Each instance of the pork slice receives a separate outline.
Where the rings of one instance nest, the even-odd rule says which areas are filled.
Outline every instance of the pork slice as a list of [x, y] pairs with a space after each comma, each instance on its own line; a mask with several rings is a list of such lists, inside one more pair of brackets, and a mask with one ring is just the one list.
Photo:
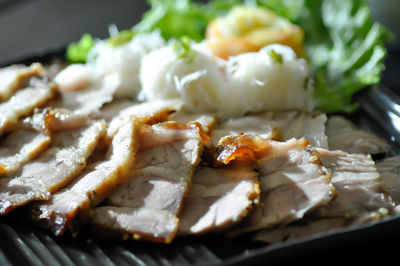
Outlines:
[[92, 81], [88, 87], [82, 90], [72, 91], [64, 91], [62, 94], [62, 99], [56, 103], [53, 107], [67, 109], [71, 110], [78, 114], [90, 115], [94, 115], [98, 113], [103, 106], [107, 103], [113, 102], [112, 101], [115, 93], [120, 83], [118, 77], [114, 75], [108, 75], [107, 77], [94, 81]]
[[168, 120], [170, 121], [174, 121], [181, 124], [186, 124], [190, 122], [198, 122], [202, 127], [204, 131], [208, 134], [212, 131], [213, 128], [216, 124], [218, 120], [217, 115], [209, 113], [204, 113], [200, 114], [196, 113], [192, 113], [185, 110], [180, 110], [175, 112], [170, 115]]
[[[158, 122], [162, 122], [167, 120], [170, 113], [180, 109], [182, 104], [179, 100], [156, 100], [147, 102], [133, 104], [133, 105], [125, 107], [125, 104], [123, 104], [124, 107], [119, 110], [117, 115], [110, 121], [107, 132], [107, 137], [112, 138], [116, 133], [120, 127], [133, 117], [142, 121], [142, 123], [151, 124]], [[117, 102], [111, 104], [105, 108], [107, 113], [107, 110], [113, 109], [114, 111], [110, 111], [115, 113], [115, 107], [121, 103]]]
[[231, 135], [235, 135], [241, 132], [251, 135], [256, 135], [261, 137], [265, 139], [269, 139], [282, 140], [282, 134], [280, 130], [276, 126], [273, 122], [267, 120], [262, 116], [257, 116], [247, 116], [239, 118], [233, 118], [221, 123], [217, 125], [211, 133], [210, 138], [211, 138], [210, 142], [215, 145], [219, 142], [221, 138]]
[[49, 201], [35, 205], [35, 211], [36, 217], [42, 225], [52, 230], [57, 235], [62, 235], [70, 226], [73, 227], [73, 222], [75, 218], [83, 223], [85, 222], [90, 212], [90, 208], [97, 205], [110, 195], [117, 185], [125, 180], [132, 164], [139, 145], [138, 138], [141, 125], [135, 120], [131, 120], [122, 126], [114, 137], [105, 159], [92, 164], [70, 184], [61, 191], [54, 193], [51, 197]]
[[376, 211], [382, 208], [389, 210], [393, 210], [394, 204], [388, 193], [387, 187], [382, 181], [380, 175], [377, 171], [374, 162], [369, 155], [355, 154], [351, 154], [341, 151], [330, 151], [323, 149], [317, 149], [322, 164], [332, 172], [332, 182], [337, 192], [337, 197], [327, 205], [316, 210], [316, 215], [321, 218], [344, 217], [355, 219], [360, 214], [370, 211]]
[[334, 188], [331, 183], [330, 174], [326, 168], [321, 165], [318, 158], [318, 154], [315, 150], [308, 146], [308, 142], [303, 139], [298, 140], [294, 139], [285, 142], [266, 141], [268, 144], [263, 152], [259, 151], [256, 157], [260, 174], [261, 193], [260, 206], [254, 209], [245, 221], [238, 228], [234, 229], [234, 234], [279, 226], [285, 225], [300, 219], [313, 210], [330, 202], [334, 196]]
[[268, 243], [273, 243], [277, 242], [288, 241], [301, 238], [309, 237], [316, 234], [321, 233], [327, 234], [337, 229], [345, 226], [348, 224], [348, 220], [344, 218], [327, 218], [329, 219], [324, 219], [313, 221], [308, 222], [304, 224], [294, 225], [290, 225], [279, 228], [269, 229], [262, 230], [251, 236], [251, 239], [255, 241], [260, 241]]
[[326, 133], [328, 137], [328, 145], [330, 150], [341, 150], [350, 153], [377, 154], [382, 153], [386, 153], [389, 148], [389, 144], [385, 140], [374, 134], [360, 129], [354, 124], [352, 122], [341, 116], [331, 116], [328, 120], [326, 128]]
[[113, 119], [119, 115], [121, 111], [131, 107], [140, 103], [130, 100], [124, 99], [116, 99], [111, 102], [106, 104], [101, 108], [101, 112], [99, 114], [100, 118], [104, 119], [108, 124], [112, 119]]
[[325, 114], [321, 113], [311, 113], [300, 111], [272, 111], [254, 115], [249, 115], [239, 118], [232, 118], [219, 124], [211, 134], [211, 142], [217, 144], [221, 137], [229, 135], [233, 135], [241, 132], [262, 137], [266, 139], [281, 140], [288, 140], [292, 138], [299, 138], [303, 137], [307, 139], [312, 146], [327, 148], [327, 138], [325, 134], [325, 125], [327, 118]]
[[[154, 125], [141, 132], [140, 150], [129, 180], [120, 185], [108, 199], [105, 206], [95, 208], [92, 223], [96, 226], [120, 233], [127, 237], [167, 243], [171, 242], [177, 232], [178, 226], [178, 216], [188, 189], [195, 168], [200, 161], [200, 157], [202, 150], [202, 141], [198, 128], [173, 124], [171, 122], [160, 125]], [[144, 139], [158, 139], [163, 139], [151, 145], [142, 145]]]
[[7, 101], [19, 88], [23, 87], [25, 81], [30, 78], [36, 76], [43, 76], [45, 71], [41, 64], [36, 63], [29, 66], [19, 65], [14, 65], [0, 69], [0, 101]]
[[200, 234], [210, 232], [220, 231], [229, 227], [237, 223], [247, 216], [254, 204], [254, 202], [259, 200], [260, 192], [259, 183], [257, 179], [258, 175], [252, 168], [246, 167], [242, 167], [238, 169], [213, 168], [204, 166], [199, 166], [196, 170], [193, 179], [193, 183], [190, 189], [180, 217], [179, 234], [183, 235]]
[[393, 203], [387, 195], [387, 189], [376, 169], [375, 164], [369, 155], [357, 154], [349, 154], [343, 151], [330, 151], [322, 149], [317, 149], [319, 158], [323, 165], [331, 171], [332, 175], [331, 181], [335, 188], [336, 197], [326, 205], [314, 210], [306, 223], [265, 230], [264, 230], [251, 237], [255, 240], [262, 241], [270, 243], [280, 241], [293, 239], [310, 236], [311, 234], [328, 231], [339, 227], [351, 225], [356, 225], [378, 220], [388, 215], [389, 210], [393, 209]]
[[48, 147], [51, 141], [50, 135], [45, 132], [22, 128], [10, 133], [8, 136], [1, 140], [0, 145], [0, 177], [8, 176], [12, 174], [18, 170], [23, 164], [29, 161], [35, 157]]
[[45, 81], [36, 78], [32, 78], [28, 87], [24, 89], [20, 90], [12, 97], [7, 101], [0, 104], [0, 135], [1, 135], [17, 124], [19, 118], [30, 114], [35, 108], [40, 107], [44, 105], [55, 96], [56, 92], [56, 86]]
[[394, 157], [389, 157], [384, 159], [376, 164], [377, 170], [380, 174], [384, 183], [386, 184], [389, 190], [389, 194], [390, 196], [396, 204], [396, 205], [400, 205], [400, 156], [392, 156]]
[[68, 131], [62, 131], [53, 135], [50, 147], [37, 158], [25, 164], [14, 174], [10, 177], [0, 178], [0, 213], [5, 214], [18, 207], [33, 201], [49, 199], [50, 194], [60, 189], [73, 180], [86, 165], [86, 160], [95, 148], [99, 140], [105, 134], [105, 124], [102, 122], [96, 122], [90, 126], [78, 130]]

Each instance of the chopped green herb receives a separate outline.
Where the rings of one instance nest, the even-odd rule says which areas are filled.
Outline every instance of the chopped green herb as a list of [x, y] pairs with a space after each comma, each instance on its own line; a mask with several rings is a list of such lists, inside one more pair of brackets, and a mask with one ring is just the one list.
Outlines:
[[191, 40], [189, 37], [185, 36], [184, 36], [175, 41], [175, 42], [173, 46], [173, 49], [176, 53], [179, 59], [185, 59], [183, 60], [187, 63], [191, 63], [193, 61], [197, 54], [191, 47]]
[[281, 54], [276, 52], [275, 50], [271, 49], [267, 51], [267, 54], [271, 57], [275, 64], [276, 63], [281, 64], [283, 63], [283, 59]]
[[135, 32], [132, 30], [123, 30], [118, 33], [118, 35], [111, 37], [108, 39], [107, 40], [107, 44], [115, 47], [116, 46], [117, 46], [130, 42], [135, 35]]
[[89, 52], [94, 45], [94, 41], [92, 36], [86, 32], [78, 42], [70, 44], [67, 48], [66, 53], [66, 57], [69, 62], [74, 63], [85, 63]]

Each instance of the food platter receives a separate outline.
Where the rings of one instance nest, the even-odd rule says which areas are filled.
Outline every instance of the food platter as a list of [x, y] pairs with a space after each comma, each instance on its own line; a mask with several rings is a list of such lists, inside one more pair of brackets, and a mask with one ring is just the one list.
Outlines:
[[[68, 235], [57, 237], [46, 231], [33, 226], [23, 218], [23, 214], [16, 212], [0, 218], [0, 233], [1, 237], [0, 264], [5, 265], [241, 265], [294, 262], [321, 263], [319, 259], [328, 259], [333, 262], [348, 261], [367, 261], [371, 259], [378, 259], [385, 260], [393, 256], [392, 252], [395, 248], [392, 243], [397, 240], [400, 235], [400, 217], [394, 216], [372, 223], [360, 226], [348, 227], [331, 232], [322, 233], [305, 238], [286, 242], [267, 245], [253, 242], [240, 238], [228, 238], [218, 235], [210, 235], [198, 237], [189, 237], [174, 240], [170, 245], [128, 241], [107, 241], [90, 239], [84, 234], [74, 238]], [[362, 109], [350, 117], [358, 125], [362, 128], [376, 133], [383, 137], [391, 144], [390, 155], [400, 155], [400, 129], [398, 125], [400, 118], [397, 102], [397, 97], [388, 87], [377, 90], [370, 88], [356, 97]], [[64, 55], [64, 48], [23, 57], [3, 64], [38, 62], [47, 63]]]
[[[337, 264], [369, 262], [376, 259], [382, 262], [389, 262], [396, 254], [396, 244], [400, 235], [400, 214], [388, 216], [370, 223], [350, 226], [314, 234], [306, 237], [269, 244], [253, 241], [245, 236], [229, 237], [217, 231], [211, 233], [195, 236], [177, 237], [169, 244], [152, 243], [144, 241], [105, 239], [95, 237], [104, 233], [89, 225], [75, 235], [68, 231], [62, 236], [55, 236], [51, 232], [34, 225], [26, 214], [31, 215], [29, 207], [18, 209], [9, 214], [0, 216], [0, 265], [259, 265], [296, 263], [319, 264], [329, 262]], [[386, 156], [400, 155], [400, 97], [396, 93], [397, 85], [385, 87], [385, 79], [382, 84], [367, 88], [358, 93], [355, 98], [360, 107], [356, 112], [346, 117], [366, 131], [372, 132], [389, 142], [390, 150], [385, 154], [373, 154], [373, 159], [382, 159]], [[65, 44], [51, 49], [45, 48], [5, 61], [0, 61], [0, 67], [16, 64], [29, 64], [37, 62], [44, 64], [56, 62], [56, 73], [65, 60], [73, 63], [67, 53], [72, 45]], [[189, 43], [182, 38], [174, 42], [174, 53], [191, 63], [193, 51]], [[118, 29], [110, 27], [110, 46], [117, 45], [120, 41], [124, 42], [123, 34], [117, 35]], [[282, 64], [282, 54], [273, 50], [266, 53], [277, 65]], [[338, 4], [330, 6], [328, 0], [324, 12], [330, 8], [342, 8]], [[345, 69], [346, 75], [357, 72], [351, 67]], [[396, 68], [386, 69], [386, 74], [396, 74]], [[332, 100], [332, 94], [326, 94], [328, 101], [321, 101], [326, 104]], [[325, 22], [334, 21], [335, 16], [329, 16]], [[369, 68], [363, 73], [368, 75], [374, 72]], [[306, 89], [306, 83], [296, 82]], [[293, 224], [296, 225], [305, 225], [307, 221]], [[166, 30], [160, 21], [159, 29]], [[331, 24], [329, 29], [336, 29], [336, 25]], [[378, 65], [370, 63], [374, 68], [378, 69]], [[334, 97], [333, 103], [341, 97]], [[369, 50], [363, 51], [369, 56]], [[377, 53], [378, 58], [384, 55]], [[153, 76], [153, 65], [150, 72]], [[132, 38], [132, 30], [128, 35]], [[367, 38], [361, 36], [360, 41]], [[349, 57], [343, 57], [345, 62]], [[131, 238], [137, 238], [134, 233]], [[356, 35], [361, 32], [355, 30]], [[366, 88], [365, 84], [359, 88]], [[350, 33], [355, 29], [350, 28]], [[334, 82], [329, 85], [339, 84]], [[368, 21], [363, 21], [368, 25]]]

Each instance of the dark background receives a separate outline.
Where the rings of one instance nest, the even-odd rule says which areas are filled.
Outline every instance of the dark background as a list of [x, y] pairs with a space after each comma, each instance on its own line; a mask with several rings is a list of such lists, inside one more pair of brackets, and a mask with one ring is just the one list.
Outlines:
[[113, 23], [120, 29], [130, 28], [140, 20], [142, 14], [148, 7], [145, 0], [0, 0], [0, 62], [9, 61], [14, 58], [29, 54], [50, 50], [59, 47], [64, 46], [73, 41], [79, 40], [82, 35], [88, 32], [97, 37], [104, 38], [108, 36], [108, 26]]

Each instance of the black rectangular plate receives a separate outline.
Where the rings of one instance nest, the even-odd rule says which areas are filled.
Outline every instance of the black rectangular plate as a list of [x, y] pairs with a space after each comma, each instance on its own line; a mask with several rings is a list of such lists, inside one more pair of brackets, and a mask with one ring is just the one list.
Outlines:
[[[374, 259], [384, 262], [398, 259], [395, 252], [396, 244], [400, 236], [400, 216], [386, 218], [378, 222], [356, 227], [349, 227], [330, 232], [314, 235], [310, 237], [287, 242], [268, 245], [251, 242], [243, 238], [228, 239], [218, 235], [210, 235], [177, 239], [170, 245], [128, 241], [108, 241], [90, 240], [84, 235], [74, 239], [70, 236], [56, 237], [50, 233], [34, 226], [24, 220], [18, 210], [8, 215], [0, 218], [0, 265], [153, 265], [265, 265], [273, 263], [296, 263], [319, 264], [329, 262], [340, 263], [347, 262], [368, 262]], [[375, 132], [388, 140], [392, 147], [388, 155], [395, 155], [400, 154], [400, 107], [396, 94], [386, 88], [377, 89], [373, 88], [366, 90], [357, 97], [361, 107], [359, 111], [350, 118], [363, 128]], [[48, 63], [55, 58], [61, 58], [65, 52], [62, 46], [50, 52], [42, 51], [33, 55], [1, 63], [0, 66], [18, 63], [28, 64], [34, 62]]]

